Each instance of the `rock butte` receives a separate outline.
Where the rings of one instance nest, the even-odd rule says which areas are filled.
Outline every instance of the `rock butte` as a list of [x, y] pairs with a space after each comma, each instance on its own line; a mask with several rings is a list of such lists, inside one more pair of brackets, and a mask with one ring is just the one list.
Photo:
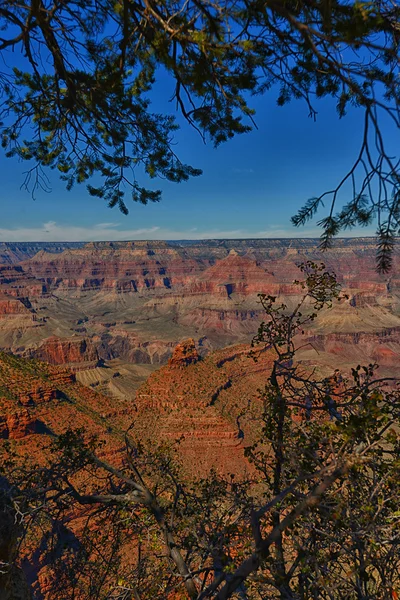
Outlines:
[[183, 341], [176, 346], [173, 353], [172, 357], [169, 359], [168, 364], [169, 367], [184, 368], [190, 364], [193, 364], [199, 361], [199, 355], [196, 348], [194, 338], [190, 338]]

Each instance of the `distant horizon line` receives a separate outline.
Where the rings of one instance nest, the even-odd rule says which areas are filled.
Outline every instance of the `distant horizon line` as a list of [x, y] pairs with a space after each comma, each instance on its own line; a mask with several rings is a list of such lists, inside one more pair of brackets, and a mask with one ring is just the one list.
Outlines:
[[[272, 240], [319, 240], [321, 237], [305, 236], [302, 237], [298, 236], [284, 236], [279, 237], [248, 237], [234, 238], [224, 237], [218, 238], [214, 237], [206, 238], [195, 238], [159, 239], [155, 238], [137, 239], [113, 240], [108, 239], [96, 240], [20, 240], [16, 241], [8, 240], [0, 240], [0, 244], [76, 244], [104, 242], [115, 242], [119, 243], [128, 242], [193, 242], [222, 241], [263, 240], [263, 241]], [[341, 236], [335, 236], [332, 240], [345, 240], [368, 239], [373, 239], [377, 237], [376, 235], [345, 235]], [[400, 237], [400, 235], [395, 237]]]
[[[302, 237], [296, 236], [292, 237], [288, 236], [286, 237], [265, 237], [221, 238], [190, 238], [168, 239], [147, 238], [140, 240], [136, 239], [116, 240], [105, 239], [99, 240], [62, 240], [58, 241], [52, 240], [20, 240], [16, 241], [8, 240], [0, 240], [0, 244], [100, 244], [104, 243], [117, 244], [123, 244], [127, 242], [170, 242], [174, 243], [179, 242], [239, 242], [247, 240], [261, 241], [302, 240], [308, 240], [319, 241], [320, 237], [310, 237], [306, 236]], [[340, 240], [363, 240], [368, 239], [370, 240], [377, 239], [377, 235], [355, 235], [353, 236], [335, 236], [331, 241]], [[396, 240], [400, 236], [395, 236]]]
[[[298, 241], [306, 240], [313, 241], [321, 241], [319, 237], [297, 237], [288, 237], [252, 237], [230, 238], [205, 238], [157, 239], [153, 238], [143, 239], [136, 239], [114, 240], [110, 239], [94, 240], [61, 240], [57, 241], [51, 240], [46, 241], [42, 240], [22, 240], [18, 241], [4, 240], [0, 240], [0, 244], [83, 244], [106, 243], [114, 243], [119, 244], [124, 243], [165, 242], [169, 243], [190, 242], [195, 243], [211, 241], [216, 241], [220, 242], [225, 241]], [[377, 239], [377, 236], [338, 236], [333, 238], [332, 242], [339, 240], [372, 240]], [[397, 240], [400, 236], [395, 236]]]

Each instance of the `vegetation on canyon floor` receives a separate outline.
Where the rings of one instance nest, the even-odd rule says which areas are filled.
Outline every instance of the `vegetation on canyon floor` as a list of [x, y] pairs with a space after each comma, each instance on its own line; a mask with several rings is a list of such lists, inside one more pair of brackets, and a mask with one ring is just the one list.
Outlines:
[[[5, 57], [0, 78], [2, 97], [0, 109], [2, 142], [6, 155], [30, 161], [26, 185], [47, 187], [44, 167], [57, 168], [69, 189], [76, 183], [87, 182], [89, 192], [126, 212], [125, 188], [130, 189], [132, 200], [144, 203], [160, 200], [161, 193], [138, 183], [134, 171], [180, 183], [202, 172], [180, 161], [175, 152], [172, 135], [178, 126], [173, 115], [152, 113], [149, 94], [162, 72], [171, 78], [177, 110], [204, 139], [209, 138], [217, 145], [253, 127], [252, 95], [276, 92], [279, 106], [294, 98], [304, 100], [311, 116], [316, 117], [315, 101], [324, 96], [333, 97], [340, 118], [348, 107], [359, 107], [365, 115], [359, 153], [350, 169], [336, 187], [309, 201], [292, 220], [298, 226], [312, 217], [325, 199], [331, 198], [331, 211], [321, 222], [324, 245], [343, 228], [367, 224], [378, 215], [380, 243], [379, 268], [384, 271], [390, 268], [390, 249], [399, 228], [399, 185], [398, 162], [386, 148], [380, 124], [387, 118], [393, 127], [399, 128], [399, 6], [390, 0], [349, 2], [324, 0], [276, 1], [245, 0], [238, 2], [192, 0], [188, 1], [76, 0], [32, 0], [24, 3], [4, 0], [0, 8], [0, 49]], [[335, 201], [341, 190], [351, 199], [335, 216]], [[95, 174], [100, 175], [102, 183], [89, 183]], [[14, 50], [23, 51], [16, 62]]]
[[[332, 303], [342, 298], [335, 277], [323, 267], [310, 262], [303, 264], [302, 298], [292, 311], [271, 296], [260, 297], [266, 316], [253, 343], [254, 360], [262, 347], [269, 345], [274, 357], [268, 382], [257, 398], [237, 415], [238, 443], [244, 443], [249, 465], [247, 477], [222, 477], [213, 472], [207, 478], [189, 481], [182, 476], [179, 460], [179, 444], [166, 446], [155, 437], [139, 442], [135, 436], [135, 423], [125, 435], [126, 454], [117, 462], [104, 458], [101, 441], [87, 436], [84, 431], [71, 429], [51, 442], [51, 455], [47, 463], [28, 470], [13, 454], [12, 444], [3, 444], [2, 476], [7, 480], [6, 495], [2, 498], [25, 532], [20, 541], [22, 554], [41, 540], [42, 562], [50, 567], [47, 574], [48, 597], [116, 599], [181, 598], [203, 599], [250, 598], [396, 599], [399, 592], [400, 551], [398, 526], [400, 481], [399, 394], [392, 382], [376, 378], [376, 365], [354, 368], [350, 380], [337, 371], [329, 378], [318, 378], [317, 373], [295, 361], [303, 327]], [[248, 445], [241, 437], [240, 420], [248, 418], [257, 424], [257, 439]]]

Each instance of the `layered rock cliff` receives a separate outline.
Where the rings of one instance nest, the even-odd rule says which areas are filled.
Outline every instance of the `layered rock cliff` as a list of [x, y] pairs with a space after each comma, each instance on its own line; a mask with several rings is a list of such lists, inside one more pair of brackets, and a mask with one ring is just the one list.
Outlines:
[[76, 338], [68, 339], [61, 339], [54, 336], [45, 340], [36, 347], [32, 347], [25, 352], [25, 356], [43, 361], [55, 365], [60, 365], [74, 363], [82, 363], [87, 362], [96, 364], [100, 358], [95, 344], [89, 340]]
[[178, 345], [168, 364], [152, 374], [136, 393], [135, 405], [141, 417], [137, 425], [141, 437], [158, 440], [179, 440], [179, 451], [188, 475], [206, 475], [211, 466], [218, 472], [240, 474], [248, 472], [250, 467], [244, 456], [244, 448], [251, 443], [253, 432], [244, 428], [238, 417], [244, 407], [259, 396], [258, 390], [266, 381], [271, 369], [272, 357], [269, 351], [265, 350], [260, 354], [257, 363], [249, 356], [250, 347], [246, 345], [234, 346], [215, 352], [200, 360], [193, 340], [189, 339]]
[[299, 278], [298, 263], [310, 259], [325, 262], [329, 269], [334, 270], [350, 297], [345, 313], [327, 313], [323, 333], [365, 331], [372, 333], [400, 325], [400, 283], [398, 252], [394, 258], [394, 266], [390, 276], [378, 275], [375, 270], [375, 240], [368, 238], [337, 240], [329, 253], [321, 253], [315, 240], [210, 240], [194, 242], [98, 242], [64, 248], [62, 244], [55, 248], [32, 245], [32, 249], [39, 250], [33, 257], [18, 264], [0, 266], [0, 347], [25, 355], [44, 359], [55, 364], [82, 364], [92, 368], [98, 359], [109, 360], [120, 359], [137, 364], [162, 364], [168, 361], [176, 344], [188, 335], [198, 343], [203, 339], [202, 353], [234, 343], [247, 342], [256, 332], [263, 313], [257, 300], [257, 293], [271, 294], [293, 307], [300, 290], [292, 281]]

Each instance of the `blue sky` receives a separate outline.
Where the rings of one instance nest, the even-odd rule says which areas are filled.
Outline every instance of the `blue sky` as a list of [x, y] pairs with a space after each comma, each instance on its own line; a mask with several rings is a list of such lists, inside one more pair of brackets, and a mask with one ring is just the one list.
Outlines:
[[[83, 184], [67, 192], [55, 173], [50, 171], [51, 193], [38, 191], [35, 202], [29, 193], [21, 188], [27, 164], [0, 156], [1, 180], [1, 208], [0, 241], [53, 241], [139, 239], [176, 239], [262, 237], [308, 237], [320, 235], [315, 223], [299, 229], [292, 228], [290, 218], [305, 200], [335, 186], [351, 165], [358, 151], [362, 133], [363, 111], [352, 110], [346, 118], [339, 120], [331, 100], [319, 101], [316, 105], [318, 114], [316, 122], [309, 118], [307, 106], [302, 101], [294, 101], [281, 108], [276, 105], [277, 90], [272, 90], [268, 95], [254, 99], [258, 129], [228, 142], [215, 149], [210, 144], [204, 145], [198, 134], [183, 123], [176, 136], [176, 150], [182, 161], [203, 169], [203, 175], [186, 183], [176, 184], [154, 180], [151, 185], [164, 191], [161, 203], [143, 206], [128, 201], [129, 215], [124, 217], [116, 208], [110, 210], [101, 200], [90, 197]], [[174, 107], [165, 103], [172, 94], [169, 82], [162, 80], [153, 96], [155, 111], [166, 106], [171, 112]], [[374, 228], [352, 232], [352, 235], [373, 234]], [[390, 140], [394, 135], [389, 128], [386, 132]], [[321, 211], [317, 218], [322, 218], [327, 212]]]

